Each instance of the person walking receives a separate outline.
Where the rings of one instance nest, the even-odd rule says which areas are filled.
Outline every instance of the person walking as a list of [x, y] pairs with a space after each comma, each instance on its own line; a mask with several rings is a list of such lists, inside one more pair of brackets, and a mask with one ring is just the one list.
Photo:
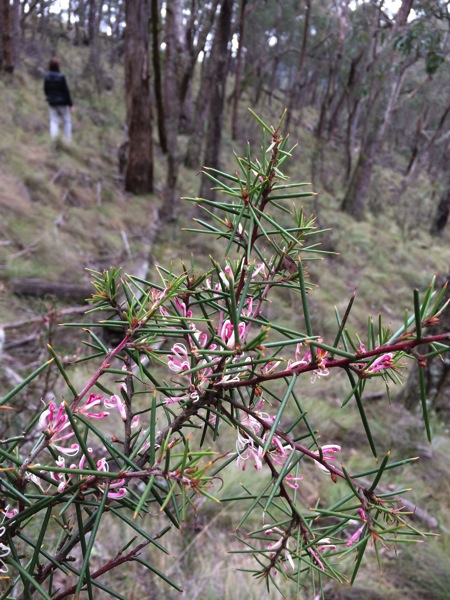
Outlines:
[[64, 74], [60, 72], [60, 63], [58, 59], [54, 57], [49, 62], [48, 71], [45, 75], [44, 82], [44, 92], [49, 105], [50, 123], [50, 138], [55, 139], [59, 134], [60, 119], [63, 123], [64, 138], [70, 143], [72, 136], [72, 130], [71, 113], [73, 106], [69, 89]]

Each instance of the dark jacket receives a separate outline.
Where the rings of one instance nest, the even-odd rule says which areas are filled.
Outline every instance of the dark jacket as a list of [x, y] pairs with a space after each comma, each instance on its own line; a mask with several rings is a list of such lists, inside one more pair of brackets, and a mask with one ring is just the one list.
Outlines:
[[72, 106], [72, 101], [65, 77], [62, 73], [54, 71], [50, 71], [46, 73], [44, 80], [44, 90], [48, 104], [51, 106]]

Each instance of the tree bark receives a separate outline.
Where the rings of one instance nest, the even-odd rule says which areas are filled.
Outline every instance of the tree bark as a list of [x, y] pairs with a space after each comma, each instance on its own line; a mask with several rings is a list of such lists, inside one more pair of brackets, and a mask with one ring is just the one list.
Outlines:
[[302, 42], [298, 64], [293, 85], [290, 92], [287, 107], [287, 113], [285, 123], [286, 132], [289, 132], [292, 115], [295, 106], [297, 105], [299, 96], [301, 82], [303, 74], [306, 56], [306, 52], [309, 34], [311, 10], [311, 0], [305, 0], [305, 19], [302, 38]]
[[236, 58], [235, 77], [235, 84], [233, 93], [232, 114], [232, 139], [235, 140], [239, 139], [239, 133], [238, 110], [241, 93], [242, 65], [243, 61], [242, 56], [245, 22], [245, 12], [247, 0], [241, 0], [241, 3], [239, 19], [238, 36], [239, 42]]
[[167, 141], [165, 127], [165, 117], [162, 84], [160, 52], [160, 41], [159, 37], [160, 27], [160, 13], [158, 0], [151, 0], [151, 14], [152, 36], [152, 56], [154, 79], [154, 90], [156, 107], [158, 135], [161, 149], [165, 155], [167, 152]]
[[[230, 39], [233, 4], [233, 0], [223, 0], [221, 6], [217, 29], [212, 48], [211, 55], [212, 64], [214, 65], [212, 83], [210, 94], [211, 100], [209, 108], [207, 121], [208, 125], [206, 137], [206, 150], [204, 164], [215, 169], [219, 169], [219, 161], [225, 92], [226, 81], [229, 65], [229, 58], [228, 43]], [[208, 196], [211, 200], [215, 198], [215, 192], [210, 190], [210, 181], [203, 175], [200, 193], [200, 197]]]
[[165, 103], [164, 107], [165, 125], [165, 132], [167, 144], [167, 160], [166, 183], [164, 198], [164, 204], [161, 215], [164, 220], [169, 220], [173, 218], [176, 204], [176, 185], [178, 174], [178, 135], [182, 102], [180, 85], [183, 67], [183, 28], [182, 24], [184, 4], [183, 0], [173, 0], [166, 5], [165, 50], [164, 91]]
[[435, 215], [433, 221], [430, 233], [433, 235], [442, 235], [447, 224], [450, 214], [450, 176], [447, 183], [440, 197]]
[[125, 187], [127, 191], [136, 194], [152, 193], [153, 187], [152, 116], [150, 90], [149, 85], [148, 52], [149, 0], [126, 0], [125, 60], [125, 71], [128, 131], [129, 137], [129, 151], [125, 179]]
[[[376, 157], [381, 151], [402, 85], [406, 71], [412, 65], [415, 60], [401, 64], [395, 53], [392, 43], [393, 38], [398, 29], [406, 24], [407, 18], [411, 8], [412, 0], [403, 0], [396, 16], [395, 23], [380, 50], [369, 64], [370, 69], [377, 80], [372, 82], [373, 92], [368, 101], [366, 120], [360, 151], [355, 167], [351, 175], [341, 206], [342, 210], [351, 214], [358, 219], [362, 218], [365, 207]], [[380, 80], [380, 76], [376, 74], [378, 66], [387, 69], [384, 83]], [[381, 113], [382, 119], [378, 118]]]
[[89, 0], [88, 29], [89, 49], [90, 47], [86, 72], [93, 75], [96, 83], [97, 91], [100, 92], [102, 88], [101, 76], [100, 59], [101, 48], [100, 45], [100, 25], [102, 17], [103, 6], [103, 2], [98, 0]]
[[15, 68], [13, 46], [12, 27], [13, 23], [11, 6], [9, 0], [1, 0], [2, 6], [2, 68], [4, 72], [11, 74], [13, 73]]
[[211, 99], [209, 93], [213, 76], [212, 67], [210, 57], [203, 62], [202, 67], [199, 92], [196, 99], [192, 126], [193, 132], [189, 140], [184, 161], [185, 166], [189, 168], [198, 169], [201, 165], [201, 155], [203, 147], [204, 137], [204, 128], [207, 118], [208, 107]]

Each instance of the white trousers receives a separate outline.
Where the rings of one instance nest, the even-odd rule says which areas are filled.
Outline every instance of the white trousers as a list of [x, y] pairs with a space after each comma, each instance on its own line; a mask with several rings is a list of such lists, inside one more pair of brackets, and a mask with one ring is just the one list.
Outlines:
[[69, 106], [49, 106], [50, 122], [50, 138], [55, 139], [59, 134], [59, 129], [60, 121], [62, 118], [64, 135], [66, 141], [71, 142], [72, 133], [71, 112]]

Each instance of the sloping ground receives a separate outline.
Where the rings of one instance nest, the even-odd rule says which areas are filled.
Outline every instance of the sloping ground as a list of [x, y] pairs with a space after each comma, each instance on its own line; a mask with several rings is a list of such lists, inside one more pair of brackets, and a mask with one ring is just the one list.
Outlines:
[[[63, 283], [89, 283], [90, 278], [85, 268], [100, 269], [119, 264], [128, 267], [147, 259], [155, 225], [155, 197], [132, 198], [123, 192], [123, 185], [117, 169], [117, 149], [123, 137], [123, 109], [119, 110], [116, 96], [120, 91], [81, 97], [74, 114], [74, 143], [70, 146], [61, 141], [51, 142], [47, 130], [47, 108], [42, 95], [42, 78], [21, 73], [13, 80], [0, 80], [0, 104], [8, 110], [1, 110], [0, 171], [0, 275], [4, 295], [11, 291], [13, 278], [31, 278]], [[16, 313], [13, 302], [7, 308], [0, 306], [0, 320], [10, 321], [21, 314], [20, 303]], [[73, 95], [77, 99], [79, 91], [75, 83]]]
[[[135, 198], [124, 194], [116, 165], [117, 148], [123, 137], [122, 90], [118, 82], [113, 90], [98, 96], [81, 76], [82, 61], [77, 54], [68, 73], [76, 104], [73, 145], [49, 142], [47, 130], [47, 114], [40, 75], [28, 75], [24, 69], [12, 82], [0, 79], [0, 130], [0, 323], [38, 319], [52, 306], [52, 300], [21, 298], [13, 293], [13, 280], [35, 278], [54, 282], [88, 285], [89, 275], [84, 268], [99, 269], [123, 264], [126, 271], [145, 275], [150, 249], [157, 262], [166, 265], [181, 258], [189, 262], [191, 251], [202, 263], [210, 253], [220, 258], [224, 251], [217, 240], [205, 240], [181, 230], [183, 218], [167, 227], [153, 247], [158, 199], [154, 196]], [[359, 290], [349, 325], [363, 333], [369, 311], [376, 317], [380, 310], [394, 326], [402, 321], [404, 308], [412, 306], [412, 288], [425, 289], [433, 274], [446, 274], [450, 264], [450, 250], [442, 240], [434, 240], [417, 226], [407, 239], [397, 221], [394, 206], [360, 224], [339, 212], [337, 195], [320, 195], [320, 228], [332, 227], [332, 232], [320, 234], [326, 248], [338, 253], [308, 267], [311, 278], [318, 287], [312, 294], [312, 322], [327, 340], [336, 332], [334, 304], [342, 314], [355, 287]], [[424, 503], [430, 514], [438, 519], [445, 534], [448, 527], [449, 470], [447, 457], [450, 447], [446, 426], [434, 421], [435, 439], [431, 447], [425, 442], [419, 420], [398, 405], [389, 406], [385, 398], [366, 407], [374, 421], [374, 435], [384, 452], [395, 445], [397, 458], [420, 454], [423, 458], [417, 469], [405, 468], [397, 478], [399, 487], [414, 487], [416, 491], [407, 497], [413, 502]], [[182, 559], [162, 558], [158, 568], [174, 573], [184, 582], [185, 598], [236, 598], [236, 580], [249, 598], [264, 597], [264, 591], [243, 573], [236, 575], [229, 567], [242, 565], [239, 558], [233, 562], [222, 548], [232, 540], [224, 531], [236, 525], [228, 511], [210, 507], [205, 514], [215, 520], [200, 536], [188, 528], [185, 541], [174, 537], [170, 543], [174, 554]], [[417, 549], [407, 547], [385, 552], [383, 579], [374, 567], [361, 571], [355, 590], [327, 585], [326, 600], [366, 598], [448, 599], [448, 543], [444, 535], [440, 540], [427, 540]], [[367, 451], [357, 413], [340, 411], [343, 383], [339, 378], [318, 383], [313, 392], [319, 428], [344, 448], [351, 467], [360, 463]], [[23, 364], [42, 359], [41, 322], [35, 323], [33, 342]], [[123, 585], [137, 595], [146, 593], [149, 584], [130, 568]], [[193, 172], [182, 171], [181, 193], [194, 195], [199, 184]], [[307, 128], [300, 135], [306, 147], [298, 157], [298, 173], [307, 178], [307, 142], [312, 140]], [[281, 297], [277, 310], [281, 319], [288, 320], [299, 311], [288, 298]], [[17, 370], [24, 353], [21, 345], [7, 351], [16, 362], [4, 361], [11, 369]], [[238, 483], [232, 473], [223, 485], [229, 493]], [[156, 580], [152, 583], [164, 598], [174, 597]], [[198, 559], [193, 568], [186, 546]], [[339, 170], [330, 154], [330, 172]], [[7, 374], [5, 386], [13, 380], [16, 372]], [[297, 166], [293, 166], [292, 177], [297, 179]], [[305, 210], [314, 208], [306, 199]], [[181, 205], [180, 214], [191, 210]], [[16, 340], [26, 334], [14, 332]], [[212, 566], [211, 556], [220, 557]], [[304, 494], [312, 494], [312, 489], [305, 488]], [[387, 180], [396, 178], [393, 170]]]

